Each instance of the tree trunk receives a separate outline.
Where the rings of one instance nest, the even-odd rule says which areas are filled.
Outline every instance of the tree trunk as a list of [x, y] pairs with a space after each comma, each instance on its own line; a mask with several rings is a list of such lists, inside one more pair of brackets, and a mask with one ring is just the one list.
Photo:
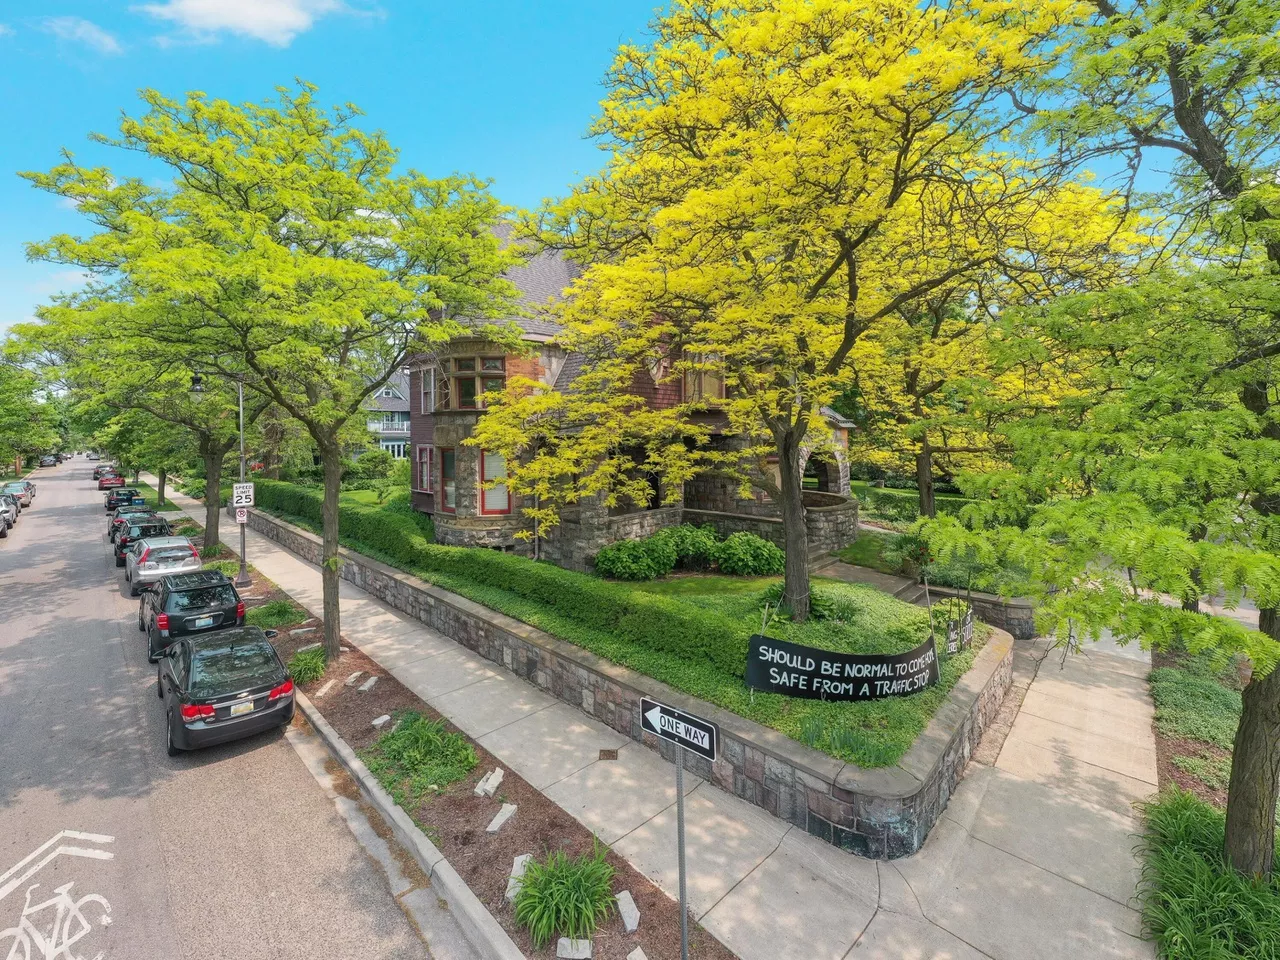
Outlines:
[[217, 552], [220, 544], [219, 527], [221, 513], [220, 494], [220, 485], [224, 452], [220, 446], [209, 443], [201, 443], [205, 472], [205, 500], [206, 513], [202, 554], [207, 557], [213, 557]]
[[158, 506], [163, 507], [165, 504], [165, 491], [167, 476], [167, 470], [163, 467], [158, 470], [158, 477], [157, 498]]
[[936, 508], [932, 475], [932, 450], [927, 432], [921, 437], [921, 446], [916, 455], [916, 464], [917, 482], [919, 494], [919, 510], [921, 517], [936, 517]]
[[[1228, 795], [1225, 846], [1226, 858], [1236, 869], [1249, 876], [1270, 877], [1274, 866], [1276, 800], [1280, 792], [1280, 668], [1261, 678], [1254, 677], [1243, 692], [1243, 710], [1234, 742], [1231, 774]], [[1260, 612], [1260, 629], [1269, 636], [1280, 640], [1280, 610], [1268, 609]]]
[[322, 576], [324, 642], [326, 657], [330, 662], [336, 661], [340, 653], [339, 567], [339, 499], [342, 468], [341, 451], [335, 437], [319, 444], [324, 483], [324, 495], [322, 511], [323, 537], [321, 572]]
[[779, 451], [779, 480], [780, 504], [785, 542], [785, 569], [783, 603], [795, 622], [807, 621], [810, 608], [810, 588], [807, 531], [803, 498], [803, 471], [800, 454], [800, 441], [789, 432]]

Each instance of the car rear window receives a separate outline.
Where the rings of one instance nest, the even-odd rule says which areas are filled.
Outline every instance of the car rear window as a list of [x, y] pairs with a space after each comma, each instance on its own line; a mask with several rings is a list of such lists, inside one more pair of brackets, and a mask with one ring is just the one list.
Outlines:
[[209, 697], [234, 692], [273, 681], [281, 675], [279, 664], [270, 644], [262, 641], [249, 641], [244, 643], [214, 647], [200, 647], [195, 650], [190, 677], [189, 692], [195, 697]]
[[231, 584], [219, 584], [169, 594], [167, 612], [178, 613], [190, 610], [197, 610], [215, 606], [228, 606], [236, 603], [236, 596]]
[[192, 558], [192, 552], [190, 548], [182, 547], [168, 547], [164, 548], [153, 549], [148, 559], [154, 560], [158, 562], [172, 562], [184, 560]]
[[131, 526], [129, 535], [131, 539], [135, 539], [165, 535], [169, 532], [163, 524], [150, 524], [148, 525], [137, 525]]

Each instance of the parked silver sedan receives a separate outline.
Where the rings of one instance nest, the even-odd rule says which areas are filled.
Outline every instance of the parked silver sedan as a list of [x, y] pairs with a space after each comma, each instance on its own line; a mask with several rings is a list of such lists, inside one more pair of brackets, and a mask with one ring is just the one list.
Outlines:
[[143, 586], [172, 574], [189, 573], [202, 570], [202, 563], [197, 550], [187, 537], [170, 536], [143, 539], [129, 545], [126, 555], [126, 580], [130, 585], [130, 596], [138, 596]]
[[15, 495], [23, 507], [30, 506], [35, 493], [35, 484], [27, 480], [7, 482], [0, 490], [5, 493]]

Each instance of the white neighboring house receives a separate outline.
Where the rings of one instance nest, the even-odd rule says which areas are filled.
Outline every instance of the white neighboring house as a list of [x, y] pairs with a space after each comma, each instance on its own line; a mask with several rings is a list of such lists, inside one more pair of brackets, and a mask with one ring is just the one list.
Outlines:
[[408, 373], [402, 370], [396, 372], [383, 387], [369, 396], [364, 405], [368, 415], [367, 428], [376, 437], [381, 448], [391, 453], [394, 458], [401, 459], [407, 456], [410, 437], [410, 411]]

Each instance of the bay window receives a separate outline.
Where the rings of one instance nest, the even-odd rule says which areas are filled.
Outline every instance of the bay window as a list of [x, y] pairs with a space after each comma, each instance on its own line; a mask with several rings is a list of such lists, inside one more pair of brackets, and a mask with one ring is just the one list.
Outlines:
[[495, 480], [505, 480], [507, 475], [505, 460], [501, 454], [486, 451], [482, 451], [480, 456], [481, 472], [481, 486], [480, 490], [482, 514], [505, 514], [510, 512], [510, 497], [507, 485], [503, 483], [487, 488], [488, 483]]
[[449, 512], [456, 512], [457, 497], [456, 474], [456, 457], [455, 450], [451, 448], [440, 448], [439, 452], [441, 481], [440, 486], [441, 495], [440, 509]]

